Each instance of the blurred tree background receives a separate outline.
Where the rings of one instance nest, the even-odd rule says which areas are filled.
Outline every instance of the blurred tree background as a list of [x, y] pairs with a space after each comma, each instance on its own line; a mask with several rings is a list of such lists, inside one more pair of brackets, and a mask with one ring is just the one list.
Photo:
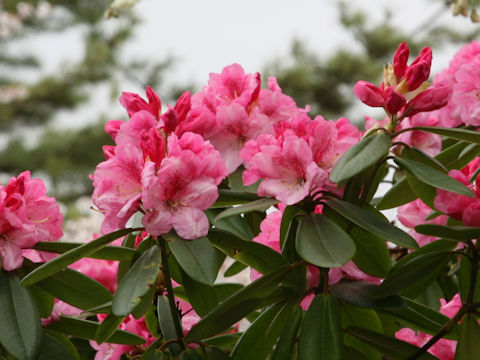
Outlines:
[[[95, 100], [96, 88], [109, 86], [111, 97], [108, 101], [116, 101], [121, 91], [118, 84], [125, 80], [143, 87], [150, 85], [157, 90], [165, 85], [163, 76], [173, 63], [172, 57], [153, 61], [138, 54], [135, 61], [125, 62], [120, 55], [122, 49], [132, 38], [132, 33], [141, 20], [135, 15], [135, 9], [123, 12], [115, 19], [105, 19], [104, 14], [111, 2], [104, 0], [79, 0], [29, 1], [0, 0], [0, 132], [6, 140], [0, 150], [0, 173], [14, 175], [26, 169], [39, 173], [51, 183], [51, 193], [66, 202], [91, 193], [92, 189], [88, 176], [103, 159], [102, 145], [109, 144], [111, 139], [102, 130], [107, 116], [99, 114], [88, 121], [88, 125], [74, 129], [60, 130], [50, 125], [61, 114], [65, 116]], [[339, 3], [341, 23], [361, 47], [351, 50], [341, 47], [332, 55], [320, 57], [300, 40], [293, 41], [289, 58], [281, 57], [268, 62], [263, 73], [276, 76], [285, 93], [292, 96], [300, 106], [311, 105], [311, 115], [321, 114], [327, 118], [337, 118], [351, 109], [354, 100], [351, 88], [356, 81], [362, 79], [379, 83], [382, 65], [389, 60], [400, 42], [408, 41], [413, 55], [427, 44], [435, 48], [456, 42], [463, 43], [475, 38], [480, 31], [465, 34], [435, 25], [433, 21], [438, 14], [425, 14], [425, 24], [412, 34], [391, 26], [390, 13], [386, 12], [381, 22], [372, 24], [366, 13]], [[53, 74], [43, 74], [41, 61], [32, 54], [18, 55], [12, 46], [23, 39], [46, 33], [57, 33], [75, 27], [83, 28], [83, 57], [75, 62], [71, 61]], [[163, 103], [174, 100], [185, 88], [170, 84], [168, 89], [161, 89]], [[27, 141], [18, 128], [38, 129], [35, 141]], [[37, 75], [33, 81], [25, 78], [24, 73], [34, 71]], [[446, 3], [442, 11], [449, 11], [450, 3]], [[351, 120], [361, 121], [360, 117]], [[118, 114], [119, 119], [125, 114]]]

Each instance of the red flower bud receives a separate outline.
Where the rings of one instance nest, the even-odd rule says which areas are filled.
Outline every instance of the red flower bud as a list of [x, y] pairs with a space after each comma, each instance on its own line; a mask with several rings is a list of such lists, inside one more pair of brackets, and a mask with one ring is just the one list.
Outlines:
[[398, 47], [394, 55], [394, 65], [393, 63], [394, 71], [395, 75], [400, 78], [404, 75], [407, 68], [407, 64], [409, 56], [409, 50], [408, 46], [406, 42], [402, 42]]
[[405, 106], [406, 102], [406, 101], [405, 97], [396, 91], [394, 87], [390, 87], [386, 89], [385, 94], [385, 108], [389, 114], [395, 114], [399, 111]]
[[452, 92], [452, 88], [451, 84], [447, 83], [439, 83], [441, 84], [431, 87], [424, 91], [419, 94], [408, 103], [408, 109], [405, 111], [404, 116], [412, 116], [420, 112], [427, 112], [435, 110], [441, 108], [447, 104], [451, 96]]
[[430, 74], [430, 70], [431, 64], [427, 60], [423, 60], [419, 62], [410, 66], [407, 70], [405, 75], [407, 82], [408, 87], [408, 91], [412, 91], [416, 89], [423, 83], [427, 80]]
[[384, 99], [382, 90], [376, 86], [372, 84], [365, 81], [358, 81], [355, 85], [353, 90], [357, 98], [367, 105], [373, 107], [384, 107]]

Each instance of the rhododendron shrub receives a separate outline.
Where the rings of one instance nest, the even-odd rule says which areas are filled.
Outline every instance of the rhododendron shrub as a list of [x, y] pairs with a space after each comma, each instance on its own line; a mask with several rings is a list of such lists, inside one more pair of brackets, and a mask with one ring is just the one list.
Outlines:
[[92, 208], [104, 215], [99, 235], [83, 244], [60, 241], [62, 216], [54, 199], [47, 197], [44, 185], [25, 172], [0, 189], [1, 232], [0, 237], [0, 358], [28, 360], [42, 358], [111, 360], [132, 359], [374, 359], [478, 359], [480, 338], [479, 312], [480, 212], [480, 140], [478, 112], [480, 45], [474, 41], [459, 51], [446, 70], [431, 77], [432, 51], [427, 46], [411, 61], [407, 43], [400, 44], [391, 63], [384, 67], [381, 85], [358, 80], [353, 93], [367, 106], [383, 108], [385, 113], [378, 120], [367, 116], [364, 133], [345, 119], [311, 118], [308, 107], [299, 109], [293, 99], [284, 93], [274, 77], [263, 84], [260, 74], [247, 73], [239, 64], [228, 65], [219, 73], [211, 73], [207, 84], [197, 93], [184, 92], [174, 104], [163, 104], [155, 90], [147, 86], [146, 97], [125, 91], [119, 101], [126, 110], [125, 120], [111, 120], [104, 126], [115, 145], [103, 147], [105, 158], [91, 176], [94, 188]]

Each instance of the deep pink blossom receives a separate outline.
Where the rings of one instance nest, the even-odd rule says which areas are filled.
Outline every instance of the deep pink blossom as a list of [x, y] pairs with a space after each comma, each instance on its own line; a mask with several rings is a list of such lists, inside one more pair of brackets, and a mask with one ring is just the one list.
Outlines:
[[41, 179], [30, 179], [30, 172], [25, 171], [16, 178], [11, 178], [6, 187], [0, 186], [0, 258], [1, 267], [8, 271], [13, 270], [21, 266], [23, 262], [22, 249], [32, 248], [38, 241], [57, 241], [63, 234], [62, 227], [63, 216], [55, 199], [46, 195], [46, 188]]
[[143, 110], [150, 112], [154, 117], [158, 119], [160, 115], [161, 111], [161, 101], [159, 97], [153, 90], [150, 86], [147, 86], [146, 90], [147, 100], [149, 101], [145, 101], [142, 97], [135, 93], [123, 92], [119, 100], [122, 105], [127, 111], [130, 117], [137, 112]]

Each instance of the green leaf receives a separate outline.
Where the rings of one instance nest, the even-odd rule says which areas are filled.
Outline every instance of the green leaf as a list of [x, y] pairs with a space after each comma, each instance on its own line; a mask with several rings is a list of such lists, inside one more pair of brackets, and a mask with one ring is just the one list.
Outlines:
[[225, 210], [216, 216], [214, 220], [214, 225], [218, 221], [231, 216], [237, 215], [259, 210], [263, 211], [278, 203], [278, 200], [270, 198], [263, 198], [258, 200], [244, 204], [239, 205]]
[[243, 263], [238, 261], [234, 261], [227, 269], [224, 274], [224, 277], [230, 277], [235, 275], [239, 273], [248, 267], [247, 265]]
[[182, 269], [192, 278], [207, 285], [213, 285], [219, 269], [222, 264], [225, 257], [211, 245], [209, 240], [205, 237], [198, 238], [193, 240], [185, 240], [173, 234], [167, 234], [162, 236], [168, 241], [169, 247]]
[[[48, 325], [47, 328], [48, 329], [76, 337], [91, 340], [95, 340], [95, 336], [100, 324], [96, 322], [92, 321], [79, 319], [65, 316], [61, 316], [59, 321], [54, 322]], [[145, 343], [145, 339], [135, 334], [121, 330], [116, 330], [109, 339], [109, 343], [132, 345], [139, 345]]]
[[[358, 327], [348, 327], [345, 332], [363, 341], [385, 355], [388, 360], [404, 360], [417, 351], [419, 348], [406, 342], [397, 339], [377, 332]], [[429, 353], [425, 353], [418, 357], [419, 360], [439, 360]]]
[[108, 340], [118, 328], [118, 327], [123, 321], [126, 317], [120, 317], [110, 314], [105, 318], [97, 329], [95, 335], [95, 341], [100, 344]]
[[362, 271], [372, 276], [383, 278], [385, 277], [391, 268], [391, 257], [385, 239], [379, 237], [361, 228], [354, 226], [350, 232], [350, 234], [356, 245], [356, 251], [352, 260]]
[[371, 211], [350, 203], [334, 198], [329, 198], [327, 201], [327, 205], [335, 211], [358, 226], [386, 240], [401, 246], [412, 249], [419, 247], [416, 242], [410, 235], [396, 227], [387, 221], [383, 216], [375, 214]]
[[377, 209], [384, 210], [397, 207], [407, 203], [413, 201], [418, 198], [415, 192], [411, 189], [410, 185], [405, 177], [400, 180], [391, 187], [383, 196], [377, 205]]
[[305, 260], [317, 266], [326, 267], [338, 267], [343, 265], [349, 261], [355, 253], [355, 245], [353, 241], [345, 231], [335, 223], [322, 214], [310, 214], [308, 215], [303, 215], [300, 220], [297, 232], [296, 243], [296, 249], [299, 255]]
[[150, 287], [155, 286], [160, 263], [161, 263], [161, 251], [159, 247], [155, 245], [141, 255], [128, 272], [122, 279], [118, 286], [117, 291], [113, 299], [112, 306], [112, 311], [115, 316], [126, 316], [141, 302], [141, 297], [149, 291]]
[[423, 224], [415, 227], [415, 231], [421, 234], [442, 238], [449, 239], [457, 241], [464, 241], [472, 239], [480, 238], [480, 228], [476, 227], [462, 226], [447, 226], [432, 224]]
[[[126, 247], [118, 246], [107, 245], [102, 248], [86, 257], [92, 258], [110, 260], [131, 260], [135, 254], [135, 250]], [[34, 245], [33, 249], [43, 251], [54, 253], [60, 253], [62, 254], [68, 251], [79, 247], [86, 243], [62, 242], [55, 242], [39, 242]]]
[[83, 257], [90, 255], [114, 240], [115, 240], [132, 232], [142, 230], [142, 228], [130, 228], [116, 231], [98, 238], [66, 252], [58, 257], [55, 258], [35, 269], [22, 279], [22, 285], [27, 286], [35, 283], [52, 275]]
[[[167, 340], [172, 340], [177, 339], [175, 324], [175, 321], [177, 321], [181, 324], [180, 318], [173, 319], [168, 298], [166, 295], [161, 295], [157, 297], [157, 313], [159, 324], [163, 337]], [[169, 345], [170, 351], [175, 355], [179, 354], [181, 350], [181, 346], [177, 343], [173, 343]], [[178, 314], [177, 309], [174, 309], [176, 314]]]
[[338, 283], [330, 286], [330, 290], [336, 297], [354, 305], [361, 307], [375, 309], [398, 309], [404, 307], [405, 304], [401, 297], [397, 295], [391, 295], [381, 298], [371, 296], [372, 292], [380, 286], [366, 281], [361, 281], [343, 280]]
[[[382, 323], [375, 310], [362, 308], [349, 304], [341, 302], [341, 319], [342, 329], [352, 326], [361, 327], [372, 331], [383, 332]], [[344, 332], [344, 345], [355, 349], [365, 356], [366, 359], [371, 360], [381, 360], [382, 358], [380, 353], [368, 345], [354, 337]], [[344, 359], [350, 359], [347, 355]]]
[[[407, 298], [403, 298], [406, 306], [398, 309], [383, 309], [381, 310], [393, 316], [397, 319], [400, 319], [405, 326], [430, 334], [436, 334], [449, 319], [449, 318], [437, 311], [416, 301]], [[453, 329], [446, 335], [444, 337], [449, 339], [458, 340], [459, 330], [459, 326], [455, 325]]]
[[283, 247], [287, 236], [290, 231], [292, 225], [292, 221], [298, 216], [306, 213], [304, 210], [297, 207], [293, 205], [290, 205], [285, 208], [282, 215], [280, 230], [280, 244], [283, 249]]
[[66, 336], [59, 334], [54, 335], [50, 333], [45, 332], [43, 335], [41, 345], [40, 344], [39, 356], [34, 360], [61, 360], [78, 360], [79, 356], [78, 352], [74, 346]]
[[188, 274], [183, 273], [182, 276], [183, 284], [186, 294], [188, 298], [188, 302], [192, 305], [196, 313], [200, 316], [204, 316], [219, 304], [219, 300], [213, 286], [204, 284], [199, 282], [187, 275]]
[[450, 252], [442, 251], [433, 251], [419, 255], [421, 256], [414, 257], [403, 263], [397, 263], [392, 269], [380, 286], [372, 292], [372, 296], [379, 297], [383, 297], [397, 293], [409, 288], [425, 278], [437, 274], [445, 266], [452, 255]]
[[338, 302], [334, 296], [330, 295], [325, 296], [319, 293], [313, 300], [306, 314], [302, 325], [300, 331], [298, 343], [298, 360], [310, 360], [314, 359], [323, 360], [342, 360], [344, 347], [340, 321], [340, 310]]
[[478, 273], [478, 269], [472, 269], [472, 264], [470, 260], [464, 255], [461, 259], [460, 268], [458, 272], [457, 271], [459, 293], [463, 303], [467, 301], [471, 278], [472, 274], [477, 270], [477, 273], [474, 290], [472, 301], [476, 302], [480, 300], [480, 277]]
[[180, 360], [203, 360], [202, 356], [196, 351], [190, 348], [187, 348], [186, 350], [181, 353]]
[[242, 334], [242, 333], [237, 332], [235, 333], [230, 333], [221, 335], [204, 340], [205, 343], [210, 346], [215, 346], [223, 350], [227, 351], [231, 351], [235, 345]]
[[272, 355], [271, 360], [291, 360], [297, 336], [303, 316], [303, 312], [300, 306], [294, 307], [286, 324], [283, 329]]
[[193, 342], [207, 338], [217, 334], [226, 329], [247, 315], [261, 306], [266, 306], [277, 300], [282, 298], [277, 295], [278, 285], [282, 281], [286, 274], [295, 267], [291, 265], [286, 265], [268, 274], [263, 276], [247, 286], [238, 291], [222, 302], [191, 329], [186, 338], [186, 341]]
[[402, 158], [408, 159], [422, 163], [427, 166], [434, 168], [446, 174], [448, 170], [441, 162], [434, 158], [417, 148], [405, 147], [402, 152]]
[[242, 240], [233, 234], [221, 230], [211, 229], [208, 235], [208, 237], [213, 245], [232, 258], [245, 264], [257, 270], [263, 274], [266, 274], [283, 266], [289, 264], [283, 256], [267, 246], [254, 242]]
[[224, 189], [219, 189], [219, 197], [216, 201], [210, 208], [222, 208], [240, 204], [248, 203], [259, 199], [259, 196], [251, 192], [245, 191], [232, 190]]
[[480, 144], [480, 132], [465, 129], [457, 128], [434, 127], [420, 126], [410, 128], [410, 130], [418, 130], [436, 134], [443, 136], [476, 144]]
[[419, 180], [431, 186], [455, 193], [472, 197], [475, 197], [473, 193], [463, 184], [444, 173], [434, 168], [432, 168], [416, 161], [396, 157], [395, 162], [414, 176]]
[[51, 294], [55, 297], [73, 306], [84, 310], [96, 307], [112, 300], [112, 295], [109, 290], [104, 287], [101, 283], [75, 270], [67, 268], [44, 279], [37, 283], [38, 286]]
[[4, 348], [18, 360], [34, 360], [38, 352], [42, 336], [39, 314], [35, 304], [28, 291], [20, 285], [20, 281], [16, 273], [6, 271], [0, 268], [0, 342]]
[[[139, 253], [135, 253], [135, 255], [132, 259], [128, 260], [120, 260], [118, 264], [117, 277], [117, 284], [118, 284], [126, 273], [127, 273], [131, 266], [134, 261], [139, 255]], [[129, 233], [124, 239], [122, 243], [122, 247], [133, 249], [134, 249], [135, 245], [136, 237], [133, 233]]]
[[54, 304], [54, 297], [46, 291], [35, 285], [32, 285], [27, 288], [29, 292], [36, 304], [39, 311], [40, 317], [45, 318], [49, 317], [52, 311]]
[[259, 316], [255, 320], [243, 334], [237, 343], [232, 353], [232, 357], [237, 360], [263, 360], [267, 358], [286, 324], [293, 307], [282, 302], [271, 307]]
[[[227, 231], [235, 234], [244, 240], [250, 241], [255, 235], [248, 223], [244, 217], [240, 215], [236, 215], [225, 218], [215, 222], [215, 227], [219, 229]], [[210, 221], [213, 225], [215, 217], [222, 211], [219, 209], [210, 209], [205, 212]]]
[[218, 348], [209, 346], [209, 347], [206, 348], [207, 359], [210, 360], [230, 360], [231, 358], [230, 356]]
[[480, 327], [477, 321], [473, 315], [467, 314], [463, 319], [460, 328], [461, 328], [459, 341], [456, 350], [455, 360], [474, 360], [478, 359], [478, 346], [480, 342]]
[[387, 155], [389, 150], [392, 145], [392, 141], [388, 135], [382, 132], [383, 133], [376, 133], [363, 139], [344, 153], [337, 162], [330, 175], [330, 180], [333, 182], [338, 183], [348, 179], [360, 173]]
[[157, 289], [157, 285], [156, 287], [155, 285], [150, 287], [148, 291], [145, 295], [141, 297], [141, 301], [139, 303], [132, 311], [132, 314], [136, 320], [140, 319], [149, 309], [152, 305], [156, 295]]
[[434, 199], [436, 195], [436, 188], [426, 183], [421, 181], [416, 177], [412, 174], [406, 171], [406, 177], [407, 181], [417, 196], [419, 198], [432, 209], [435, 209], [434, 203]]
[[245, 169], [242, 165], [239, 168], [228, 176], [228, 181], [230, 189], [239, 191], [250, 192], [256, 194], [259, 184], [259, 182], [253, 184], [248, 186], [244, 186], [243, 184], [243, 180], [242, 176]]

